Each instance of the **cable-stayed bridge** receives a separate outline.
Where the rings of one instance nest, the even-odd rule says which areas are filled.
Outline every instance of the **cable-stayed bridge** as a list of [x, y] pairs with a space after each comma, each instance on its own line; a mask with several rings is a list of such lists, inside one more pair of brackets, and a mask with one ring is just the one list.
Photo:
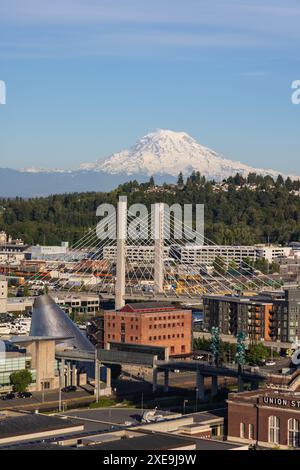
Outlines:
[[121, 197], [117, 206], [117, 212], [103, 217], [96, 227], [91, 229], [64, 255], [45, 263], [45, 270], [30, 279], [33, 283], [47, 281], [49, 288], [55, 291], [69, 292], [73, 291], [97, 293], [103, 299], [115, 299], [116, 309], [123, 307], [126, 300], [137, 300], [176, 301], [196, 304], [201, 302], [202, 296], [206, 294], [227, 295], [249, 294], [281, 288], [281, 284], [265, 274], [255, 274], [251, 265], [244, 260], [241, 266], [232, 262], [229, 270], [224, 264], [221, 258], [217, 257], [213, 261], [214, 271], [205, 269], [200, 257], [195, 256], [192, 261], [183, 256], [183, 252], [187, 250], [201, 251], [204, 247], [216, 245], [199, 231], [195, 230], [174, 213], [167, 211], [164, 203], [154, 203], [152, 212], [138, 215], [131, 208], [127, 208], [127, 198]]

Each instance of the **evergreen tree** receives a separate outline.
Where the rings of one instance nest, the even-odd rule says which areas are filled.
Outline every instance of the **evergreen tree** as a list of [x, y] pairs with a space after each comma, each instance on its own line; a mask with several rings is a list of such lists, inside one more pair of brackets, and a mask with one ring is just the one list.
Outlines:
[[184, 173], [180, 172], [177, 179], [177, 185], [179, 186], [183, 186], [184, 184], [183, 174]]

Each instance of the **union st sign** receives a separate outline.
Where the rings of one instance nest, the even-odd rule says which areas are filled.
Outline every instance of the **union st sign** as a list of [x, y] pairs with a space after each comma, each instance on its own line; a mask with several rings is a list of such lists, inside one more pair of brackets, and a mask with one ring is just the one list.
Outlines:
[[295, 399], [290, 400], [285, 398], [265, 396], [261, 398], [264, 405], [272, 406], [276, 406], [286, 408], [295, 408], [300, 409], [300, 399], [298, 400], [293, 400]]

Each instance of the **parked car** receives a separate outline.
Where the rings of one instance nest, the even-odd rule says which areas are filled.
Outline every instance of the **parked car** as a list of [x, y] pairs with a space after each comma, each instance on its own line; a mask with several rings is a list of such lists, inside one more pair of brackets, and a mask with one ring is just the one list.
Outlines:
[[266, 362], [266, 366], [272, 366], [276, 365], [276, 362], [271, 360], [270, 360]]
[[15, 393], [11, 392], [9, 393], [8, 393], [2, 397], [2, 400], [10, 400], [15, 398], [16, 397]]
[[18, 398], [30, 398], [32, 397], [32, 393], [27, 391], [23, 392], [18, 393]]
[[73, 385], [62, 388], [62, 392], [66, 392], [66, 393], [70, 392], [74, 392], [78, 389], [77, 388], [76, 386], [71, 386]]

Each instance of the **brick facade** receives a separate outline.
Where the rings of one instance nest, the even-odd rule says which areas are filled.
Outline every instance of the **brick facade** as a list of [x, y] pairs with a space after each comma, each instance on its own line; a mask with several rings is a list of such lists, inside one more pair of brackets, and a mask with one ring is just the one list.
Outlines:
[[190, 354], [192, 350], [192, 314], [191, 310], [178, 309], [172, 306], [149, 306], [148, 308], [146, 303], [139, 307], [140, 304], [129, 304], [118, 311], [104, 311], [104, 329], [105, 345], [111, 341], [137, 344], [153, 346], [169, 347], [169, 356]]
[[[256, 443], [260, 445], [273, 448], [278, 447], [286, 448], [291, 447], [300, 447], [300, 396], [294, 392], [280, 392], [276, 393], [272, 392], [268, 389], [263, 389], [255, 392], [246, 392], [229, 395], [228, 404], [228, 439], [241, 442]], [[271, 417], [276, 420], [276, 438], [272, 437], [272, 432]], [[293, 438], [290, 431], [293, 423], [288, 420], [295, 420], [295, 432]]]

